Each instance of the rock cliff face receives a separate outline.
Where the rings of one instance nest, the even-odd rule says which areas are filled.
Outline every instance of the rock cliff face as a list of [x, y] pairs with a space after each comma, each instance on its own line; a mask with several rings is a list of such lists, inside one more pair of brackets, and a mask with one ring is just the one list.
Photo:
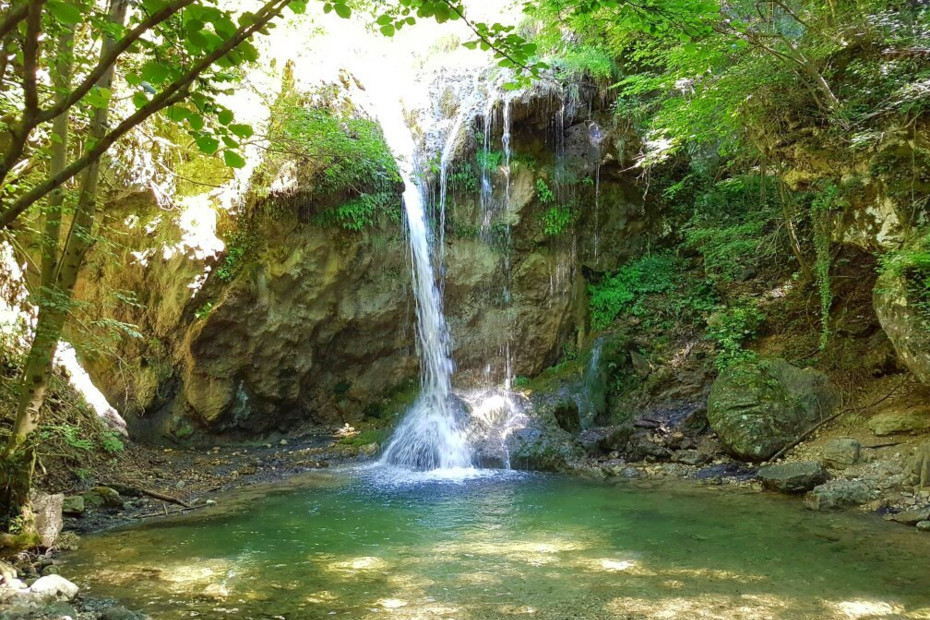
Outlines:
[[[81, 353], [89, 372], [138, 438], [180, 440], [286, 431], [305, 424], [339, 425], [377, 414], [392, 393], [414, 386], [418, 372], [414, 333], [414, 310], [399, 188], [361, 230], [347, 230], [316, 215], [352, 201], [353, 193], [319, 196], [299, 167], [307, 164], [296, 159], [285, 166], [297, 180], [285, 191], [249, 189], [236, 217], [222, 214], [219, 224], [227, 247], [215, 257], [199, 255], [178, 225], [179, 215], [161, 210], [149, 193], [134, 194], [108, 205], [109, 226], [126, 232], [127, 244], [92, 255], [77, 295], [105, 317], [137, 326], [141, 337], [122, 339], [114, 355], [96, 355], [86, 347]], [[633, 184], [604, 140], [594, 111], [566, 114], [552, 94], [528, 93], [510, 103], [511, 162], [503, 159], [503, 103], [489, 108], [494, 119], [479, 116], [463, 126], [452, 171], [443, 232], [437, 208], [433, 212], [435, 238], [445, 240], [440, 253], [444, 308], [453, 335], [456, 386], [495, 385], [508, 376], [533, 376], [559, 360], [567, 349], [576, 350], [586, 333], [585, 269], [607, 271], [641, 250], [652, 230]], [[486, 134], [496, 147], [482, 148], [476, 137], [486, 120], [492, 123]], [[546, 216], [557, 206], [566, 206], [564, 221], [553, 223]], [[426, 185], [437, 196], [437, 179], [429, 178]]]
[[[125, 248], [120, 266], [103, 272], [90, 268], [79, 292], [84, 300], [104, 299], [114, 290], [133, 291], [139, 304], [120, 304], [113, 318], [138, 325], [143, 337], [124, 340], [118, 358], [85, 356], [88, 368], [109, 399], [126, 417], [137, 435], [187, 437], [197, 429], [217, 433], [243, 431], [252, 433], [288, 429], [300, 422], [330, 423], [351, 420], [367, 407], [376, 407], [381, 399], [416, 374], [416, 359], [412, 344], [413, 314], [406, 272], [406, 252], [402, 230], [396, 219], [386, 217], [362, 233], [302, 224], [296, 213], [275, 209], [275, 216], [256, 218], [246, 248], [227, 248], [225, 259], [201, 261], [190, 255], [178, 254], [169, 259], [153, 254], [144, 265], [131, 254], [152, 249]], [[133, 210], [147, 207], [150, 217], [161, 211], [144, 197], [133, 197]], [[209, 264], [214, 271], [196, 295], [190, 287]], [[241, 250], [240, 263], [230, 275], [230, 255]]]

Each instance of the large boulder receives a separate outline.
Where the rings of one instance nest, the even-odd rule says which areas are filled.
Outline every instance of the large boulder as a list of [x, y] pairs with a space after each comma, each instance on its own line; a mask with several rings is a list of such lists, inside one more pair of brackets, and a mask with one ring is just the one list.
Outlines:
[[764, 359], [745, 362], [724, 370], [713, 384], [708, 401], [708, 420], [728, 451], [738, 458], [751, 461], [761, 461], [771, 457], [791, 442], [796, 440], [813, 424], [829, 416], [839, 403], [839, 395], [824, 374], [811, 369], [800, 369], [781, 359]]
[[883, 330], [887, 335], [899, 357], [913, 374], [923, 383], [930, 383], [930, 320], [908, 290], [908, 274], [906, 269], [887, 269], [877, 280], [873, 295], [873, 305]]

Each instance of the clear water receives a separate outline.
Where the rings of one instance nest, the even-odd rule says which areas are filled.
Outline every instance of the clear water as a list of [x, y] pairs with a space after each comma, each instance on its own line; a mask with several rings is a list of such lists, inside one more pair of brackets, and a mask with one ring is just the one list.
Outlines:
[[379, 468], [314, 474], [273, 488], [244, 490], [224, 498], [219, 505], [181, 517], [85, 538], [80, 550], [67, 559], [65, 571], [92, 595], [117, 597], [157, 618], [310, 618], [495, 619], [500, 618], [609, 619], [930, 618], [930, 535], [861, 515], [811, 513], [802, 509], [798, 502], [767, 495], [625, 481], [615, 485], [550, 476], [472, 470], [415, 474]]

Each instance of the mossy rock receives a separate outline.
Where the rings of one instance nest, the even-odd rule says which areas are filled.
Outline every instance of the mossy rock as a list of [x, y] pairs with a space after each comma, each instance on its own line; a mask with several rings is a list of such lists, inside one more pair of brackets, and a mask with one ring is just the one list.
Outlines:
[[811, 369], [800, 369], [781, 359], [760, 359], [741, 363], [723, 371], [712, 386], [708, 403], [708, 420], [727, 450], [738, 458], [750, 461], [760, 461], [770, 458], [817, 422], [829, 416], [839, 404], [839, 395], [825, 374]]

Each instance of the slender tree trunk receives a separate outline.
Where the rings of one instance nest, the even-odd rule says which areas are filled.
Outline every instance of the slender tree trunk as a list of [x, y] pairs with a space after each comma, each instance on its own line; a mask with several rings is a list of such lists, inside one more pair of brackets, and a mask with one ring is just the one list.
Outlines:
[[[42, 282], [47, 285], [39, 299], [39, 310], [35, 333], [24, 369], [15, 424], [0, 465], [0, 501], [8, 518], [29, 514], [28, 497], [35, 460], [35, 448], [32, 436], [40, 421], [40, 415], [51, 375], [53, 359], [67, 316], [79, 270], [87, 251], [91, 247], [99, 174], [99, 162], [95, 162], [86, 170], [75, 211], [61, 257], [43, 254]], [[103, 107], [96, 110], [88, 132], [88, 141], [95, 142], [105, 135], [107, 128], [108, 107]], [[124, 24], [128, 0], [110, 0], [110, 19], [117, 24]], [[53, 218], [46, 219], [46, 231], [58, 227], [53, 245], [58, 246], [57, 234], [60, 230], [60, 208], [56, 223]], [[97, 83], [102, 88], [111, 88], [113, 72], [112, 66]], [[111, 38], [106, 38], [100, 54], [107, 55], [114, 44]], [[66, 159], [66, 151], [56, 154]]]

